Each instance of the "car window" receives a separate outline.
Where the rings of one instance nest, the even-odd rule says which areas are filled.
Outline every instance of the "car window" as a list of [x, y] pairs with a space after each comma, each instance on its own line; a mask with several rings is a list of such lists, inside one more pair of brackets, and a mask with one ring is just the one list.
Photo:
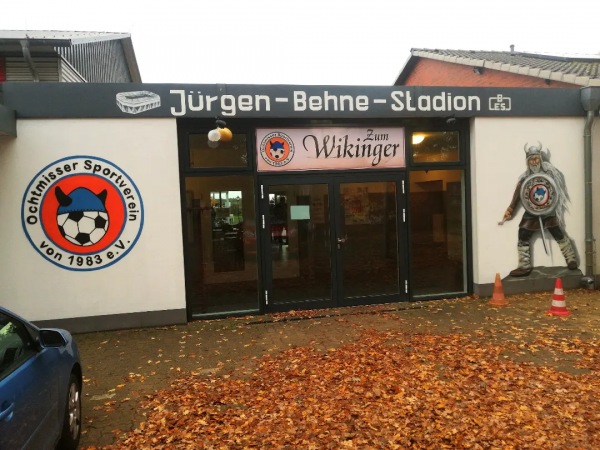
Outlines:
[[23, 324], [17, 320], [0, 312], [0, 379], [4, 377], [29, 358], [35, 351], [34, 343]]

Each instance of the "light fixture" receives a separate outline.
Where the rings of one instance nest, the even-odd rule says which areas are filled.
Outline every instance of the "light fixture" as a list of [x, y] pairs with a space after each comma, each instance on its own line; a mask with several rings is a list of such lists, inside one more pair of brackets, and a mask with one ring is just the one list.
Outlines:
[[215, 142], [219, 141], [221, 137], [220, 133], [218, 129], [213, 129], [208, 132], [208, 137], [209, 141], [214, 142]]
[[[216, 143], [220, 141], [228, 142], [232, 140], [232, 133], [230, 129], [226, 127], [226, 123], [218, 117], [216, 119], [216, 128], [209, 131], [208, 134], [208, 138], [209, 142]], [[210, 147], [215, 148], [216, 147]]]
[[475, 73], [477, 75], [481, 75], [483, 71], [483, 68], [477, 67], [473, 67], [473, 73]]
[[425, 135], [421, 134], [413, 134], [412, 137], [412, 143], [413, 145], [417, 145], [423, 142], [425, 138]]

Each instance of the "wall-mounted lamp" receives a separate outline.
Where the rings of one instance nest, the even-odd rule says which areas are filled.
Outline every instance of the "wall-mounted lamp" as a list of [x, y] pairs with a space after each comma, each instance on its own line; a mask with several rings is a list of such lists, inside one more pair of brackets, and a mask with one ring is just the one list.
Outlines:
[[[232, 133], [230, 129], [226, 127], [226, 123], [218, 117], [216, 119], [216, 128], [209, 131], [207, 136], [208, 136], [209, 143], [216, 143], [220, 141], [227, 142], [232, 140]], [[214, 148], [217, 146], [213, 147], [212, 145], [210, 146]]]
[[418, 145], [424, 141], [425, 137], [425, 135], [421, 134], [413, 134], [412, 137], [412, 144], [414, 145]]
[[473, 67], [473, 73], [477, 75], [481, 75], [483, 72], [483, 68], [477, 67]]

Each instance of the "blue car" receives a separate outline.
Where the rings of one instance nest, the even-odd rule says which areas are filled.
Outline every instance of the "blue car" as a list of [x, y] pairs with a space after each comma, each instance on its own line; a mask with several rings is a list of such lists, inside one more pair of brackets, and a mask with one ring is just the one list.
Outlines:
[[5, 450], [30, 449], [36, 450], [49, 449], [77, 449], [80, 440], [82, 415], [81, 404], [82, 374], [79, 352], [76, 343], [70, 333], [61, 329], [41, 329], [0, 306], [0, 449]]

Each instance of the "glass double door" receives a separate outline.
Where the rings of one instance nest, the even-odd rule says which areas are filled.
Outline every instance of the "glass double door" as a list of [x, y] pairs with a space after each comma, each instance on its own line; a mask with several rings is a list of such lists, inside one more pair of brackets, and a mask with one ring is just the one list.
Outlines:
[[376, 175], [290, 177], [286, 176], [263, 176], [261, 180], [261, 212], [263, 224], [264, 306], [267, 311], [277, 311], [301, 308], [318, 308], [402, 301], [407, 298], [405, 287], [406, 272], [404, 268], [405, 241], [403, 175], [394, 174], [386, 176]]

